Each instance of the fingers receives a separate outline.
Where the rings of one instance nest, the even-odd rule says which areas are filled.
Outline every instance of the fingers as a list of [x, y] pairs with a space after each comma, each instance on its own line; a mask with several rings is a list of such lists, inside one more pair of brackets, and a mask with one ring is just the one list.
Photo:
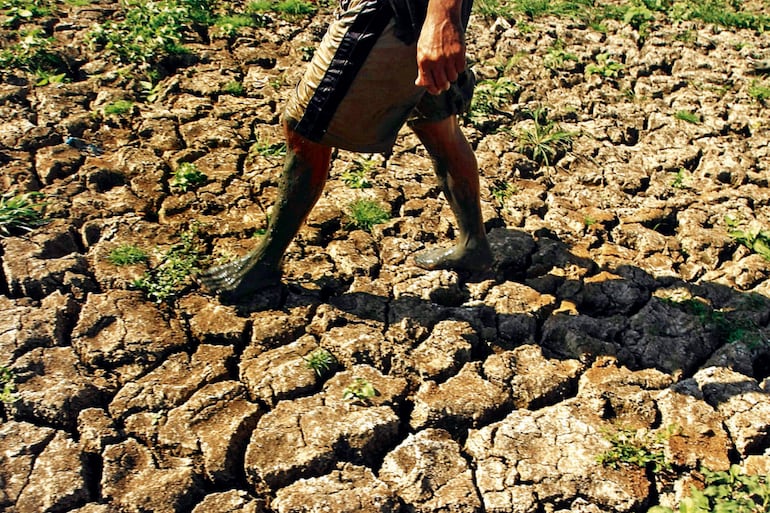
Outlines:
[[436, 95], [449, 89], [451, 83], [455, 82], [465, 67], [464, 59], [458, 59], [454, 60], [448, 60], [441, 62], [423, 62], [418, 67], [418, 76], [415, 82], [417, 86], [425, 87], [428, 93]]

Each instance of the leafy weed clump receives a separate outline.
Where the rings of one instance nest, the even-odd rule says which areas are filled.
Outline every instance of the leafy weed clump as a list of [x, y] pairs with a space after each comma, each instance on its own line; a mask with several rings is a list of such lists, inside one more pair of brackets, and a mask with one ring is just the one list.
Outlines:
[[698, 124], [702, 122], [701, 117], [697, 114], [693, 112], [686, 110], [680, 110], [675, 113], [675, 118], [692, 124]]
[[503, 76], [496, 79], [481, 80], [476, 86], [470, 108], [469, 112], [469, 116], [471, 120], [492, 114], [500, 114], [503, 106], [514, 103], [516, 98], [520, 91], [520, 87], [510, 78]]
[[186, 162], [182, 162], [174, 172], [169, 184], [173, 188], [183, 192], [194, 189], [206, 183], [208, 178], [204, 173], [199, 170], [195, 164]]
[[601, 464], [616, 469], [624, 465], [628, 465], [650, 470], [655, 473], [667, 472], [672, 470], [672, 466], [665, 456], [665, 442], [676, 432], [676, 428], [670, 426], [668, 429], [658, 432], [651, 432], [647, 430], [635, 430], [621, 428], [606, 434], [607, 440], [613, 445], [608, 451], [598, 456], [597, 461]]
[[371, 231], [372, 227], [378, 224], [384, 223], [390, 219], [390, 213], [374, 201], [364, 199], [360, 199], [349, 203], [349, 214], [350, 220], [348, 224], [348, 228], [353, 227], [367, 231]]
[[0, 237], [9, 236], [22, 232], [27, 232], [48, 222], [44, 215], [46, 203], [40, 200], [45, 196], [39, 192], [27, 192], [14, 195], [11, 194], [0, 197]]
[[11, 370], [4, 366], [0, 366], [0, 403], [9, 403], [13, 402], [15, 398], [14, 394], [15, 388], [13, 376]]
[[341, 175], [341, 179], [348, 187], [356, 189], [371, 188], [372, 184], [369, 178], [373, 169], [377, 166], [377, 160], [371, 159], [359, 158], [353, 162], [352, 166], [345, 170]]
[[317, 7], [311, 2], [304, 0], [257, 0], [249, 4], [247, 8], [247, 12], [258, 13], [272, 12], [280, 15], [284, 17], [291, 17], [312, 15], [317, 11]]
[[356, 401], [367, 401], [371, 398], [376, 396], [378, 393], [374, 386], [367, 380], [363, 378], [355, 378], [354, 382], [348, 385], [343, 391], [343, 400]]
[[728, 216], [725, 220], [728, 228], [728, 234], [737, 242], [745, 246], [754, 252], [762, 256], [765, 260], [770, 261], [770, 230], [765, 230], [758, 227], [754, 227], [749, 229], [740, 229], [740, 221]]
[[182, 44], [184, 31], [193, 24], [210, 21], [210, 6], [203, 2], [179, 0], [161, 0], [156, 2], [140, 0], [125, 0], [123, 6], [125, 11], [123, 19], [116, 21], [108, 21], [95, 27], [89, 34], [90, 44], [100, 48], [117, 61], [125, 63], [154, 64], [168, 56], [181, 54], [189, 52]]
[[[743, 473], [738, 465], [732, 465], [729, 470], [716, 472], [703, 469], [703, 488], [691, 487], [689, 496], [682, 499], [677, 510], [681, 513], [764, 513], [770, 510], [770, 476], [752, 475], [747, 475]], [[673, 508], [657, 505], [649, 509], [647, 513], [674, 513]]]
[[103, 113], [108, 116], [122, 116], [127, 114], [131, 112], [134, 106], [134, 103], [128, 100], [117, 100], [108, 104], [103, 107]]
[[123, 266], [134, 265], [140, 263], [148, 262], [148, 255], [144, 250], [132, 244], [124, 244], [112, 250], [106, 259], [115, 266]]
[[249, 153], [254, 153], [258, 155], [269, 159], [274, 158], [280, 158], [286, 156], [287, 148], [285, 142], [279, 142], [271, 143], [260, 139], [249, 149]]
[[177, 244], [160, 257], [158, 265], [146, 273], [143, 277], [136, 280], [132, 283], [134, 287], [145, 292], [148, 297], [158, 303], [168, 302], [176, 298], [183, 289], [192, 274], [200, 269], [203, 253], [199, 246], [197, 229], [193, 228], [180, 234], [181, 242]]
[[764, 85], [758, 81], [753, 81], [748, 90], [748, 95], [762, 105], [765, 105], [770, 99], [770, 85]]
[[44, 0], [2, 0], [0, 3], [0, 12], [5, 16], [4, 25], [14, 27], [21, 23], [26, 22], [50, 15], [52, 11], [52, 7], [51, 2]]
[[304, 357], [307, 367], [315, 372], [317, 376], [322, 377], [330, 371], [331, 369], [337, 362], [332, 353], [325, 349], [321, 348], [317, 348], [305, 357]]
[[0, 68], [14, 68], [36, 73], [66, 74], [67, 68], [66, 62], [54, 49], [54, 39], [46, 36], [41, 29], [36, 28], [18, 32], [18, 41], [1, 50], [0, 51]]
[[529, 158], [544, 166], [551, 166], [571, 148], [572, 139], [578, 134], [573, 132], [565, 131], [555, 122], [547, 119], [547, 112], [543, 107], [539, 107], [530, 113], [533, 122], [531, 128], [523, 129], [518, 133], [518, 150]]

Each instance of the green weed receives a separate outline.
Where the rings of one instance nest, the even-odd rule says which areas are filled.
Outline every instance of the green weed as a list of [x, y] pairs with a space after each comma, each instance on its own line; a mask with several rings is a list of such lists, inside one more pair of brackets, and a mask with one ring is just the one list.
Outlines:
[[378, 224], [383, 223], [390, 220], [390, 213], [377, 203], [373, 201], [364, 199], [359, 199], [348, 204], [350, 221], [347, 226], [349, 228], [356, 228], [371, 232], [372, 227]]
[[5, 25], [14, 26], [21, 22], [25, 22], [50, 15], [52, 11], [52, 3], [47, 0], [2, 0], [0, 3], [0, 11], [6, 18], [4, 22]]
[[[770, 510], [770, 476], [744, 474], [739, 465], [732, 465], [729, 470], [716, 472], [705, 469], [701, 470], [705, 485], [703, 490], [691, 485], [690, 495], [682, 499], [678, 509], [680, 513], [765, 513]], [[647, 513], [673, 513], [672, 508], [656, 505], [649, 509]]]
[[685, 189], [689, 187], [684, 181], [689, 178], [687, 173], [685, 169], [679, 168], [676, 173], [675, 177], [671, 183], [671, 187], [677, 189]]
[[19, 32], [19, 41], [0, 51], [0, 68], [12, 68], [35, 72], [39, 70], [51, 72], [67, 72], [67, 67], [62, 57], [52, 50], [54, 39], [50, 37], [46, 37], [41, 29], [32, 29]]
[[698, 124], [702, 122], [701, 117], [697, 114], [690, 111], [684, 110], [680, 110], [675, 113], [675, 118], [692, 124]]
[[66, 73], [57, 73], [42, 69], [36, 69], [34, 73], [36, 77], [35, 86], [43, 86], [55, 84], [60, 84], [68, 81]]
[[770, 99], [770, 85], [765, 85], [755, 80], [750, 84], [748, 91], [749, 96], [764, 106]]
[[311, 2], [304, 0], [258, 0], [248, 4], [247, 8], [247, 12], [258, 13], [271, 12], [290, 17], [297, 16], [305, 16], [314, 14], [317, 10], [316, 6]]
[[490, 193], [500, 206], [504, 207], [506, 203], [512, 196], [518, 192], [518, 188], [509, 181], [500, 179], [496, 179], [490, 188]]
[[770, 30], [770, 16], [765, 13], [746, 11], [742, 10], [742, 2], [730, 0], [688, 0], [684, 2], [677, 2], [672, 5], [669, 15], [673, 19], [696, 20], [732, 28], [750, 29], [762, 32]]
[[558, 39], [549, 49], [546, 55], [543, 59], [543, 65], [547, 68], [553, 70], [559, 70], [564, 69], [566, 63], [570, 61], [574, 62], [578, 62], [579, 58], [574, 54], [566, 51], [564, 42]]
[[611, 59], [608, 53], [603, 53], [596, 56], [596, 62], [588, 64], [585, 69], [586, 76], [590, 76], [596, 74], [606, 78], [614, 78], [619, 76], [621, 72], [625, 67], [625, 65]]
[[136, 280], [132, 283], [134, 287], [144, 292], [149, 298], [158, 303], [162, 303], [173, 300], [182, 291], [190, 276], [199, 269], [204, 254], [199, 247], [197, 228], [194, 227], [180, 235], [181, 242], [175, 245], [161, 256], [158, 265], [146, 273], [143, 277]]
[[770, 261], [770, 230], [766, 230], [756, 227], [746, 230], [740, 229], [740, 222], [729, 216], [724, 219], [728, 228], [728, 234], [737, 242], [745, 246], [762, 257], [766, 260]]
[[285, 157], [287, 149], [285, 142], [280, 142], [270, 143], [263, 140], [259, 140], [249, 149], [250, 153], [255, 153], [266, 158], [272, 158]]
[[263, 17], [248, 15], [235, 15], [222, 16], [216, 19], [214, 23], [214, 26], [219, 33], [227, 37], [231, 37], [235, 36], [245, 27], [253, 27], [266, 25], [266, 22]]
[[472, 118], [484, 115], [499, 113], [502, 106], [514, 102], [516, 96], [519, 92], [520, 88], [512, 79], [505, 77], [500, 77], [496, 79], [481, 80], [476, 86], [471, 104], [469, 116]]
[[374, 386], [369, 382], [363, 378], [355, 378], [354, 382], [347, 386], [343, 391], [343, 400], [349, 400], [353, 401], [357, 400], [366, 401], [371, 398], [376, 396], [378, 393]]
[[122, 116], [127, 114], [131, 112], [134, 106], [134, 103], [128, 100], [117, 100], [105, 105], [103, 108], [103, 113], [108, 116]]
[[505, 0], [475, 0], [473, 6], [474, 10], [483, 16], [492, 19], [500, 18], [509, 19], [513, 19], [515, 10], [512, 4]]
[[351, 166], [341, 173], [341, 180], [349, 187], [356, 189], [372, 188], [372, 184], [369, 178], [373, 170], [378, 164], [377, 160], [365, 158], [359, 158], [354, 161]]
[[0, 197], [0, 237], [9, 236], [21, 232], [30, 231], [37, 227], [44, 225], [48, 222], [44, 215], [46, 204], [43, 200], [44, 196], [41, 192], [27, 192], [14, 195], [11, 194]]
[[146, 252], [140, 248], [132, 244], [124, 244], [112, 250], [107, 258], [109, 262], [117, 266], [124, 266], [147, 262], [148, 256]]
[[195, 164], [182, 161], [174, 172], [169, 183], [170, 186], [183, 192], [194, 189], [206, 183], [207, 179], [207, 176], [199, 170]]
[[650, 469], [655, 473], [671, 471], [672, 467], [670, 462], [666, 460], [665, 453], [666, 441], [676, 432], [677, 428], [670, 427], [664, 431], [652, 432], [644, 429], [636, 430], [620, 428], [613, 432], [609, 432], [605, 434], [607, 440], [612, 444], [612, 448], [597, 457], [597, 461], [602, 465], [617, 469], [624, 465], [635, 466], [641, 468]]
[[530, 113], [533, 121], [532, 128], [521, 130], [518, 135], [518, 150], [540, 164], [547, 166], [552, 165], [558, 157], [570, 150], [572, 139], [578, 134], [562, 130], [558, 124], [547, 119], [547, 112], [543, 107], [539, 107]]
[[242, 82], [236, 81], [231, 81], [226, 84], [222, 87], [222, 92], [228, 94], [235, 96], [242, 96], [244, 93], [244, 86]]
[[0, 403], [12, 403], [15, 399], [15, 393], [14, 395], [15, 387], [12, 371], [4, 366], [0, 366]]
[[321, 348], [317, 348], [305, 357], [304, 357], [307, 367], [315, 372], [320, 377], [322, 377], [329, 372], [333, 365], [337, 363], [335, 358], [328, 350]]
[[180, 0], [141, 1], [127, 1], [123, 4], [125, 10], [123, 19], [119, 21], [108, 21], [101, 25], [97, 25], [88, 35], [89, 44], [101, 48], [106, 54], [121, 62], [128, 63], [153, 64], [170, 55], [187, 53], [187, 49], [182, 44], [182, 36], [186, 28], [193, 23], [209, 20], [209, 6], [204, 3]]

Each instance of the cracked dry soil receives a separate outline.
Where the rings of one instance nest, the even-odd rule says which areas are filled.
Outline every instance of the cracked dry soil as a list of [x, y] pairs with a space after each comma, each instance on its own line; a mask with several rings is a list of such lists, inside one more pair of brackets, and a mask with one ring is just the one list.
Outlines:
[[[213, 258], [228, 258], [248, 250], [274, 198], [281, 161], [254, 150], [280, 142], [279, 116], [286, 94], [303, 69], [305, 50], [317, 44], [331, 12], [246, 30], [232, 39], [199, 35], [188, 42], [193, 57], [168, 72], [153, 103], [142, 99], [138, 82], [83, 43], [91, 24], [114, 15], [117, 5], [105, 2], [83, 7], [65, 6], [42, 24], [71, 51], [79, 79], [37, 88], [31, 76], [9, 70], [0, 72], [0, 158], [2, 191], [39, 190], [48, 196], [50, 223], [26, 235], [2, 239], [0, 365], [12, 369], [17, 393], [0, 416], [0, 510], [16, 513], [191, 512], [195, 513], [382, 512], [635, 512], [657, 503], [676, 505], [703, 466], [717, 471], [738, 463], [746, 472], [770, 474], [770, 264], [731, 237], [727, 219], [738, 220], [745, 231], [770, 227], [770, 109], [748, 96], [756, 59], [770, 59], [768, 36], [697, 23], [653, 24], [645, 39], [626, 24], [609, 22], [606, 34], [568, 20], [547, 17], [520, 24], [474, 16], [468, 37], [469, 55], [481, 80], [497, 78], [502, 63], [518, 90], [495, 111], [464, 122], [481, 166], [484, 214], [497, 259], [493, 271], [482, 277], [423, 271], [410, 263], [413, 251], [454, 238], [453, 218], [439, 193], [426, 152], [405, 129], [389, 159], [369, 155], [371, 188], [351, 189], [342, 178], [362, 157], [339, 152], [324, 195], [286, 257], [284, 285], [267, 290], [245, 305], [224, 305], [189, 285], [173, 303], [158, 305], [130, 286], [148, 265], [117, 267], [105, 259], [119, 245], [167, 249], [192, 222]], [[665, 431], [674, 430], [662, 443], [674, 472], [665, 475], [633, 466], [602, 466], [596, 458], [612, 447], [607, 436], [618, 429]], [[542, 167], [521, 149], [516, 134], [533, 127], [525, 113], [538, 107], [574, 137], [571, 148]], [[350, 227], [345, 209], [357, 197], [385, 204], [393, 219], [367, 232]], [[206, 185], [184, 193], [169, 188], [170, 176], [179, 162], [193, 162], [208, 178]], [[320, 378], [304, 359], [320, 346], [333, 354], [338, 365]], [[600, 53], [624, 65], [613, 77], [585, 72]], [[378, 393], [365, 401], [342, 400], [355, 379], [367, 380]], [[130, 112], [119, 116], [93, 115], [118, 98], [135, 102]], [[79, 137], [103, 150], [99, 156], [64, 143], [68, 137]], [[576, 57], [546, 67], [558, 44]], [[242, 97], [221, 92], [232, 80], [244, 83]], [[697, 124], [680, 119], [681, 110], [699, 114]]]

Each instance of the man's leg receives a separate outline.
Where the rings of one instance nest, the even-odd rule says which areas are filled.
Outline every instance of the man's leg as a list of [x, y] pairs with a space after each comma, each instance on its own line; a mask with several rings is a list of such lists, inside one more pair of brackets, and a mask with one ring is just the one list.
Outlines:
[[440, 248], [424, 251], [415, 256], [416, 264], [426, 269], [451, 269], [473, 271], [485, 270], [491, 266], [493, 257], [486, 235], [481, 214], [478, 166], [474, 152], [458, 125], [457, 117], [453, 115], [443, 120], [435, 122], [424, 122], [413, 125], [412, 128], [432, 157], [436, 174], [459, 226], [459, 236], [455, 246], [448, 248]]
[[233, 297], [243, 297], [261, 288], [276, 284], [280, 281], [281, 274], [280, 267], [283, 255], [322, 193], [329, 171], [331, 156], [331, 147], [315, 144], [284, 125], [287, 145], [287, 152], [277, 200], [273, 208], [267, 232], [255, 249], [235, 261], [207, 269], [198, 275], [199, 282], [212, 292]]

